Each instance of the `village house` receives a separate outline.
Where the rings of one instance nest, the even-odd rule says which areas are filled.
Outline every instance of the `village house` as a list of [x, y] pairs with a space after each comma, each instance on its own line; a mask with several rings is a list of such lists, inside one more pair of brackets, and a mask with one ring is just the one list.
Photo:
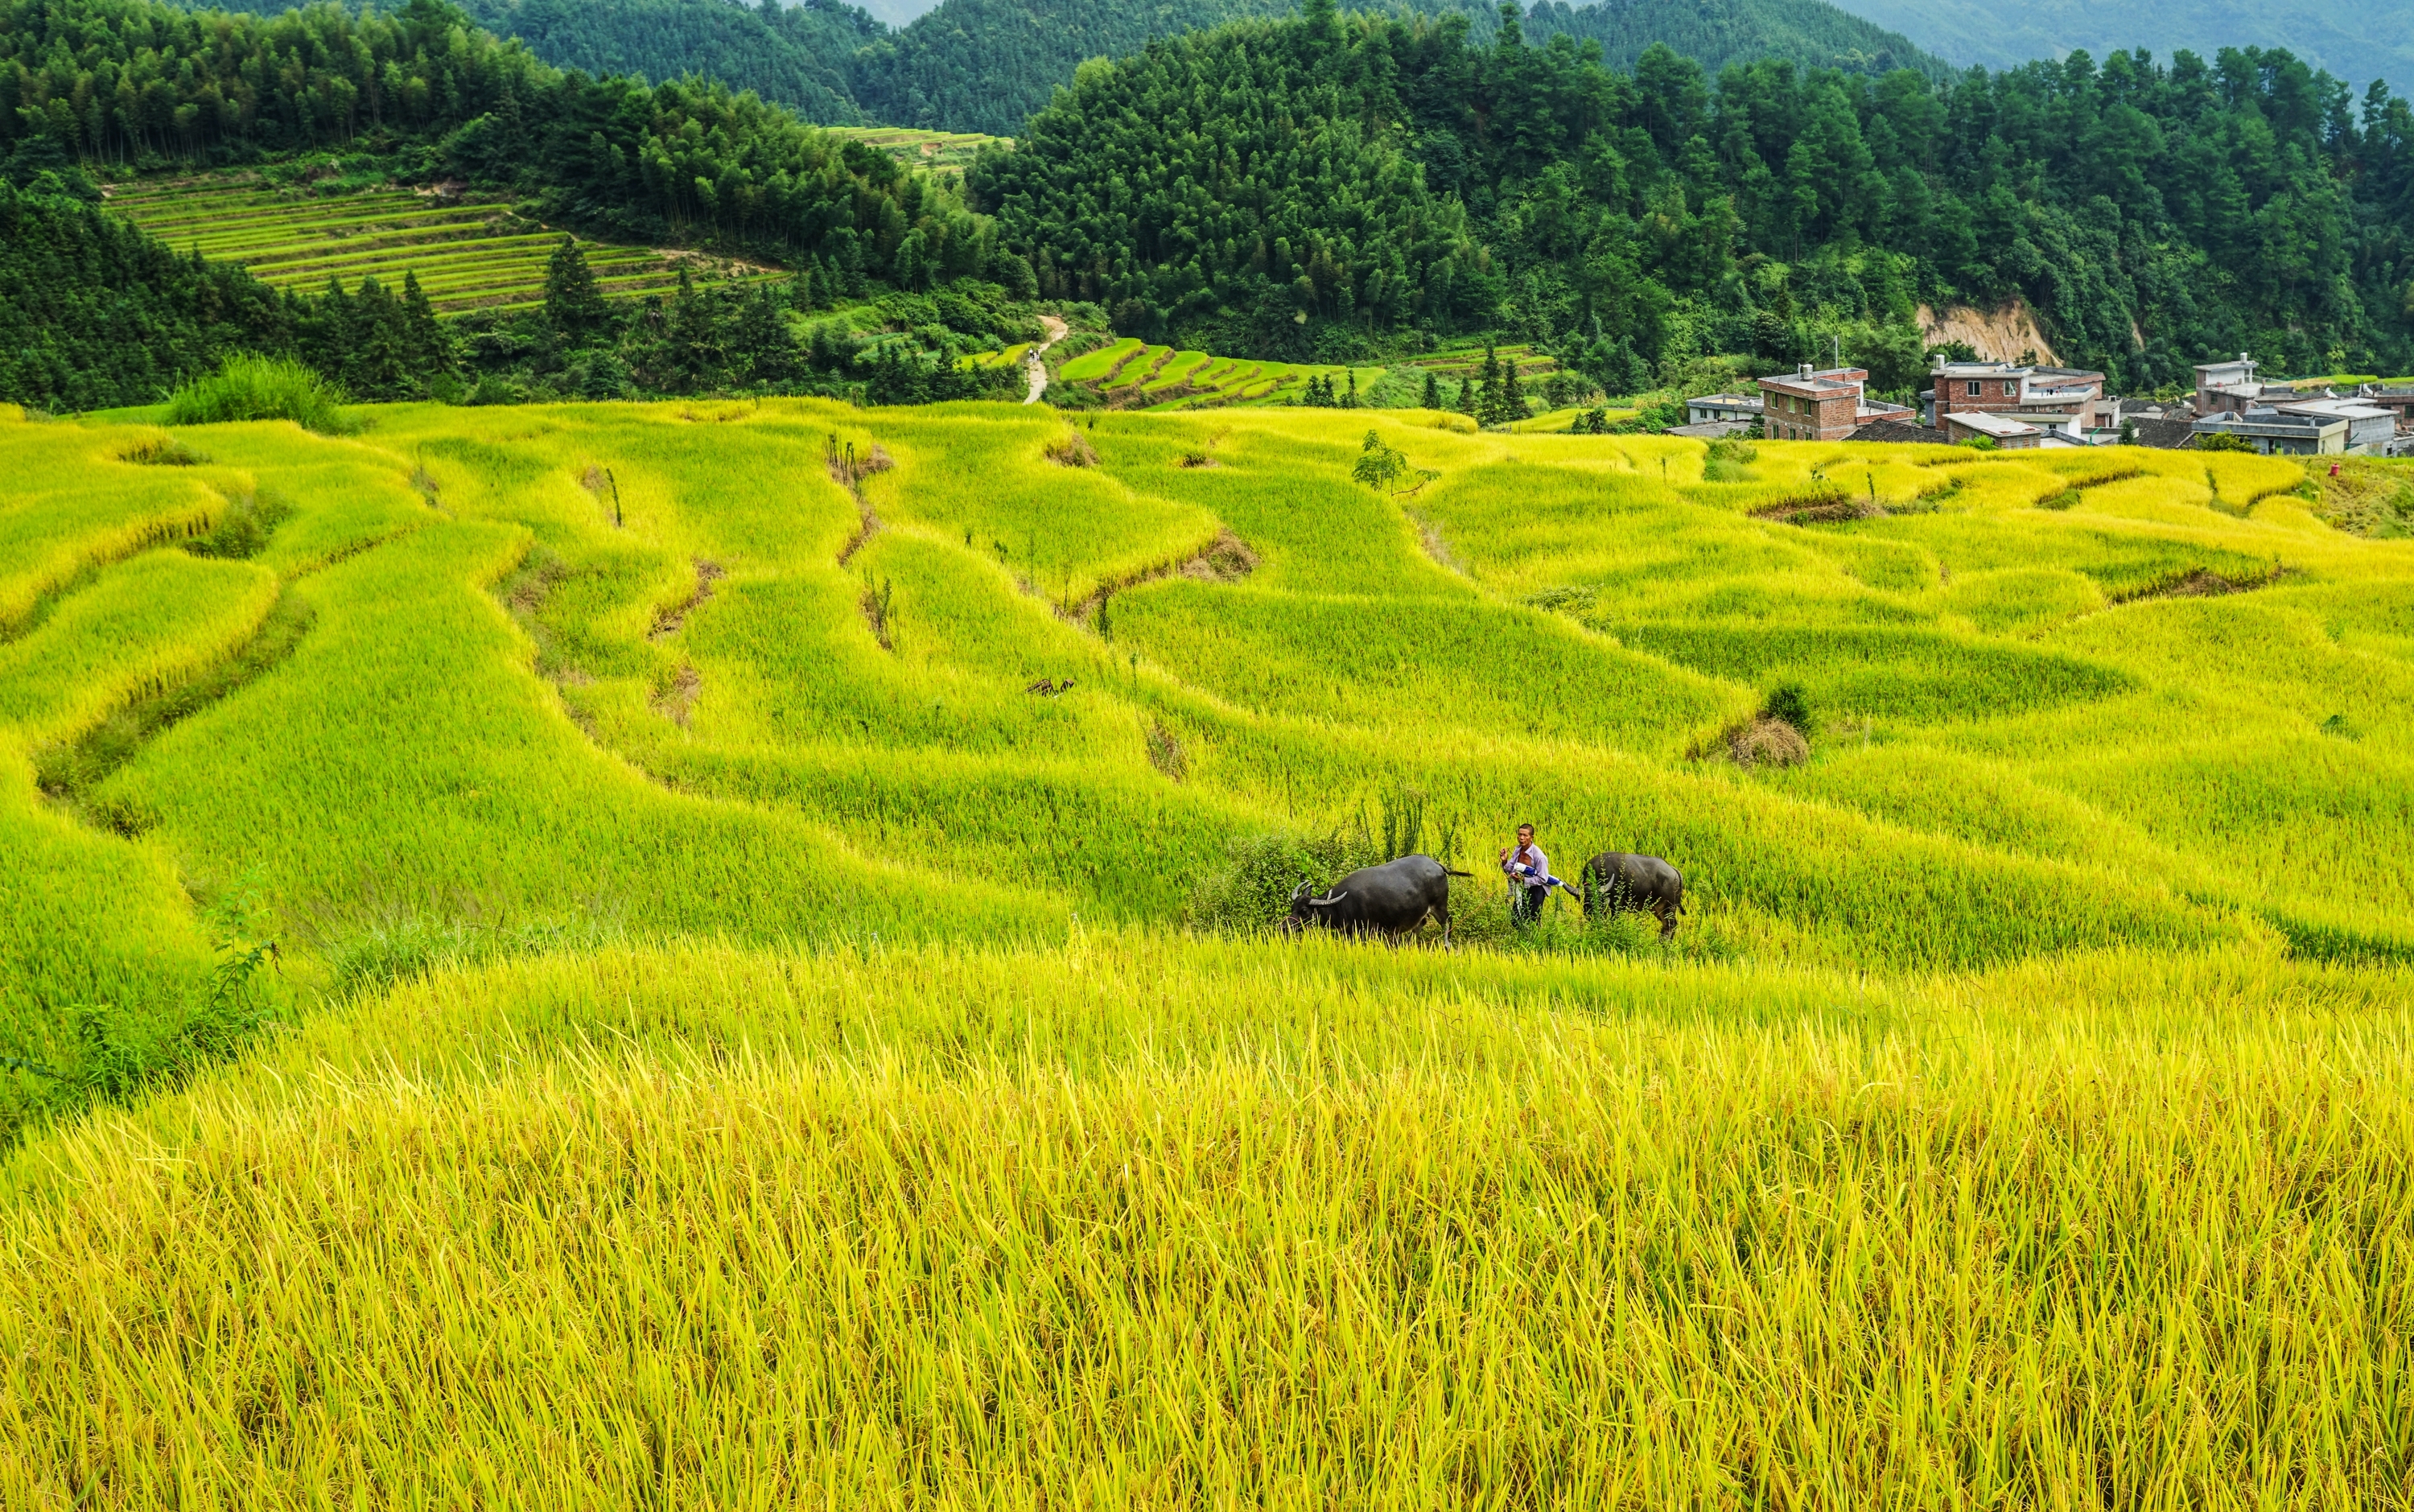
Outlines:
[[2388, 386], [2377, 383], [2369, 383], [2359, 387], [2357, 397], [2368, 404], [2388, 410], [2392, 412], [2399, 434], [2414, 433], [2414, 386]]
[[2242, 352], [2235, 361], [2195, 365], [2196, 383], [2195, 414], [2200, 418], [2219, 412], [2242, 413], [2261, 397], [2263, 386], [2256, 378], [2257, 365], [2247, 353]]
[[1985, 413], [2006, 416], [2043, 433], [2076, 442], [2086, 441], [2089, 431], [2102, 428], [2110, 412], [2105, 397], [2105, 374], [2093, 370], [2017, 365], [1998, 362], [1952, 363], [1938, 355], [1931, 366], [1932, 388], [1922, 392], [1923, 410], [1930, 425], [1946, 429], [1948, 417], [1956, 414]]
[[1765, 436], [1773, 440], [1844, 441], [1864, 425], [1882, 420], [1907, 421], [1913, 414], [1907, 407], [1871, 399], [1866, 395], [1868, 370], [1851, 367], [1816, 370], [1805, 363], [1792, 374], [1759, 378]]
[[1966, 444], [1982, 436], [2003, 449], [2036, 449], [2045, 443], [2047, 433], [2045, 428], [2010, 416], [1979, 410], [1945, 413], [1940, 428], [1948, 443]]
[[2236, 360], [2196, 365], [2197, 389], [2191, 430], [2197, 439], [2220, 433], [2233, 436], [2263, 454], [2385, 456], [2392, 452], [2407, 412], [2414, 407], [2414, 391], [2401, 406], [2385, 402], [2390, 396], [2377, 385], [2363, 385], [2355, 396], [2342, 397], [2332, 390], [2304, 391], [2294, 385], [2262, 383], [2251, 355], [2242, 352]]
[[1765, 416], [1760, 396], [1728, 393], [1687, 398], [1687, 425], [1736, 424], [1746, 425], [1761, 421]]
[[2260, 455], [2333, 455], [2346, 453], [2351, 423], [2349, 417], [2313, 412], [2295, 412], [2259, 404], [2241, 412], [2222, 410], [2196, 420], [2193, 427], [2199, 442], [2211, 435], [2229, 435], [2247, 443]]

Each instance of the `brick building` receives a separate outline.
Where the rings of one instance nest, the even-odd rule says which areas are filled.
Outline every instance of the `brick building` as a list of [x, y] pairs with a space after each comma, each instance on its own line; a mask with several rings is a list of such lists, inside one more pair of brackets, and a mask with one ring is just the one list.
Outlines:
[[1930, 369], [1934, 386], [1921, 395], [1930, 423], [1943, 428], [1955, 413], [1986, 413], [2007, 417], [2042, 432], [2056, 433], [2072, 441], [2084, 440], [2089, 431], [2102, 428], [2112, 412], [2105, 395], [2105, 375], [2100, 371], [1996, 363], [1951, 363], [1939, 356]]
[[1805, 363], [1793, 374], [1759, 378], [1764, 436], [1772, 440], [1845, 441], [1859, 427], [1878, 420], [1909, 420], [1913, 413], [1905, 407], [1870, 399], [1865, 393], [1868, 371], [1855, 367], [1815, 370]]

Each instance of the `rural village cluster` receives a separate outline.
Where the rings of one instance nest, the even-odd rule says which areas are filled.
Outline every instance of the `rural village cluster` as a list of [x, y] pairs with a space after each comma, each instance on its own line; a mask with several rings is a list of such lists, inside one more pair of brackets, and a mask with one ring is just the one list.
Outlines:
[[2263, 382], [2248, 353], [2235, 359], [2198, 364], [2193, 399], [2163, 403], [2108, 396], [2104, 372], [2022, 363], [1935, 359], [1917, 410], [1870, 397], [1866, 368], [1798, 367], [1794, 373], [1760, 378], [1755, 393], [1721, 393], [1686, 400], [1686, 423], [1668, 433], [1710, 440], [1753, 431], [1772, 440], [1987, 444], [2009, 450], [2121, 444], [2170, 448], [2243, 448], [2262, 455], [2414, 457], [2414, 384], [2362, 383], [2344, 393], [2338, 387]]

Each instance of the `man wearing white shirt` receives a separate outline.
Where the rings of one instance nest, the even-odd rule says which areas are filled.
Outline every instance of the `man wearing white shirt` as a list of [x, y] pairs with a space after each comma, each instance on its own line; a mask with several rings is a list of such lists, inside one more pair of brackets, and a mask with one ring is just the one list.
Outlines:
[[1527, 822], [1517, 827], [1515, 847], [1500, 852], [1499, 861], [1503, 873], [1520, 891], [1512, 899], [1512, 921], [1523, 923], [1538, 920], [1547, 894], [1550, 873], [1546, 857], [1534, 843], [1534, 827]]

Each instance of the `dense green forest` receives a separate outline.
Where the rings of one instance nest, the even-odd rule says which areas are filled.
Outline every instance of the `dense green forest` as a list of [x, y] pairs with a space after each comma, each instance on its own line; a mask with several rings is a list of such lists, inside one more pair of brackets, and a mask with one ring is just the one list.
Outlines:
[[2254, 350], [2266, 363], [2303, 370], [2407, 367], [2414, 260], [2414, 115], [2380, 88], [2354, 110], [2343, 86], [2281, 52], [2044, 63], [1937, 84], [1911, 69], [1874, 78], [1769, 60], [1707, 76], [1669, 50], [1650, 50], [1632, 76], [1607, 68], [1564, 36], [1533, 47], [1512, 19], [1487, 47], [1452, 17], [1431, 24], [1335, 13], [1322, 2], [1299, 22], [1244, 23], [1158, 43], [1122, 64], [1091, 64], [1011, 150], [984, 154], [969, 181], [1044, 291], [1107, 303], [1120, 328], [1217, 350], [1340, 355], [1412, 332], [1501, 329], [1576, 354], [1608, 389], [1722, 352], [1783, 360], [1826, 354], [1837, 338], [1898, 391], [1917, 378], [1917, 302], [2032, 300], [2069, 356], [2102, 364], [2124, 386], [2175, 383], [2204, 352]]
[[270, 17], [184, 10], [151, 0], [0, 0], [0, 158], [37, 138], [107, 172], [133, 172], [182, 163], [229, 163], [303, 149], [352, 148], [387, 155], [406, 176], [454, 175], [529, 195], [539, 214], [626, 240], [701, 245], [916, 288], [961, 277], [1015, 277], [1012, 258], [998, 262], [989, 222], [967, 212], [950, 180], [907, 170], [887, 154], [809, 127], [784, 110], [691, 79], [649, 87], [624, 76], [598, 78], [541, 64], [521, 43], [497, 40], [443, 0], [413, 0], [395, 11], [350, 14], [330, 3]]
[[[821, 124], [877, 123], [1012, 136], [1088, 58], [1126, 56], [1152, 39], [1234, 21], [1291, 16], [1295, 0], [1169, 0], [1140, 7], [1120, 0], [949, 0], [893, 34], [863, 10], [830, 0], [748, 7], [735, 0], [465, 0], [479, 24], [524, 42], [544, 62], [595, 73], [636, 73], [657, 82], [696, 73], [756, 94]], [[1880, 72], [1904, 65], [1941, 74], [1944, 67], [1903, 38], [1819, 0], [1616, 0], [1573, 7], [1546, 0], [1522, 22], [1529, 37], [1563, 34], [1602, 42], [1605, 62], [1630, 67], [1652, 42], [1663, 42], [1715, 71], [1728, 61], [1783, 56], [1802, 65]], [[1491, 0], [1373, 0], [1361, 8], [1393, 14], [1465, 14], [1478, 38], [1488, 37], [1497, 19]], [[285, 0], [228, 0], [227, 7], [273, 14], [285, 9]]]
[[806, 270], [780, 282], [698, 291], [685, 280], [671, 298], [607, 300], [569, 239], [556, 251], [542, 309], [440, 321], [410, 274], [394, 290], [373, 278], [313, 294], [276, 293], [239, 267], [185, 256], [98, 207], [89, 183], [61, 162], [21, 151], [0, 185], [0, 399], [51, 411], [78, 411], [151, 402], [236, 353], [295, 357], [358, 399], [507, 402], [544, 397], [626, 398], [723, 392], [816, 393], [897, 403], [975, 396], [1019, 386], [1019, 368], [963, 376], [949, 358], [1038, 334], [1028, 313], [997, 286], [966, 280], [920, 294]]
[[889, 30], [861, 9], [831, 0], [745, 7], [729, 0], [466, 0], [464, 7], [481, 25], [500, 36], [520, 39], [544, 62], [594, 74], [635, 74], [658, 82], [693, 74], [789, 107], [815, 124], [851, 125], [884, 119], [867, 115], [857, 102], [857, 52], [886, 39]]

